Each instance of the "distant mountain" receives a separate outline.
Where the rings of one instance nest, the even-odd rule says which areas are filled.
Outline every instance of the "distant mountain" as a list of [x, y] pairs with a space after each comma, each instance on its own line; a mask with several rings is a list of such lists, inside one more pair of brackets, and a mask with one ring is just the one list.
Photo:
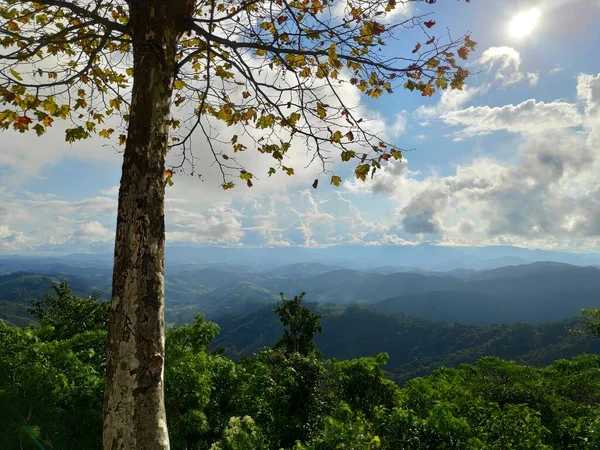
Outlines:
[[[251, 267], [255, 270], [266, 270], [293, 264], [319, 262], [323, 264], [354, 270], [368, 270], [383, 266], [399, 267], [414, 267], [428, 271], [442, 272], [458, 269], [487, 270], [509, 265], [516, 265], [542, 261], [554, 261], [583, 266], [600, 265], [600, 253], [578, 253], [547, 250], [536, 250], [510, 246], [456, 247], [423, 243], [425, 244], [396, 246], [390, 245], [373, 246], [343, 245], [320, 248], [285, 247], [269, 248], [201, 246], [187, 245], [167, 245], [165, 256], [167, 266], [191, 264], [243, 266]], [[75, 254], [53, 258], [65, 261], [112, 265], [113, 256], [112, 252]], [[42, 257], [29, 255], [25, 260], [33, 260]]]
[[519, 321], [530, 323], [559, 320], [578, 315], [581, 308], [592, 308], [600, 306], [600, 270], [594, 267], [581, 267], [556, 263], [537, 263], [529, 265], [506, 267], [489, 271], [468, 274], [461, 288], [457, 291], [454, 285], [439, 290], [432, 287], [429, 292], [413, 294], [401, 294], [376, 303], [372, 307], [383, 311], [401, 313], [430, 319], [473, 324], [511, 323]]
[[488, 280], [504, 278], [513, 278], [537, 274], [576, 271], [581, 268], [580, 266], [558, 262], [550, 261], [540, 261], [529, 264], [508, 265], [489, 270], [475, 271], [467, 271], [468, 275], [462, 277], [472, 280]]
[[340, 269], [340, 267], [319, 263], [309, 262], [311, 263], [299, 263], [286, 265], [265, 270], [264, 273], [280, 276], [289, 277], [299, 277], [319, 275]]
[[[458, 269], [448, 272], [433, 272], [407, 266], [382, 266], [381, 271], [348, 269], [322, 263], [300, 263], [267, 268], [224, 263], [207, 266], [203, 264], [172, 264], [167, 266], [165, 277], [166, 320], [175, 323], [190, 322], [198, 312], [212, 317], [219, 314], [240, 314], [252, 311], [276, 300], [281, 292], [288, 298], [306, 291], [310, 300], [325, 304], [368, 304], [381, 311], [402, 313], [434, 320], [453, 321], [470, 324], [511, 323], [518, 321], [532, 323], [565, 319], [577, 315], [581, 307], [600, 307], [600, 270], [595, 267], [586, 267], [554, 262], [537, 262], [531, 264], [505, 267], [489, 270]], [[75, 292], [86, 296], [96, 289], [107, 300], [111, 295], [111, 267], [105, 263], [85, 261], [74, 262], [51, 259], [36, 261], [24, 258], [0, 259], [0, 267], [7, 271], [14, 267], [21, 272], [6, 275], [6, 301], [11, 303], [11, 322], [17, 315], [29, 321], [28, 315], [15, 305], [26, 304], [34, 297], [49, 291], [51, 283], [70, 281]], [[23, 271], [23, 267], [36, 268], [39, 272]], [[26, 273], [29, 279], [21, 280]]]
[[[33, 298], [39, 298], [51, 290], [51, 286], [60, 284], [64, 279], [58, 277], [22, 272], [18, 272], [7, 275], [0, 276], [0, 301], [4, 301], [16, 303], [22, 303], [27, 302]], [[76, 295], [83, 296], [88, 296], [94, 291], [98, 291], [104, 298], [108, 298], [109, 296], [104, 283], [93, 284], [80, 277], [75, 276], [71, 276], [69, 282], [71, 289]]]
[[341, 245], [324, 248], [304, 248], [296, 247], [276, 248], [168, 246], [166, 252], [167, 261], [214, 264], [219, 263], [241, 264], [267, 268], [299, 263], [310, 263], [316, 261], [325, 264], [350, 269], [360, 269], [364, 270], [387, 265], [397, 267], [417, 267], [424, 270], [441, 272], [461, 268], [482, 270], [517, 264], [525, 264], [540, 261], [555, 261], [578, 265], [600, 265], [600, 255], [593, 253], [574, 253], [546, 250], [534, 250], [510, 246], [464, 247], [456, 247], [427, 244], [395, 246], [388, 245], [376, 246]]

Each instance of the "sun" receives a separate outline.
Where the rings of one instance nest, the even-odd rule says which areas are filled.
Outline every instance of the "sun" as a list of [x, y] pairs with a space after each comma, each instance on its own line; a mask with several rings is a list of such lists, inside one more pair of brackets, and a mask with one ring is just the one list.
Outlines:
[[540, 9], [535, 8], [531, 9], [531, 10], [519, 13], [518, 15], [514, 17], [509, 26], [509, 32], [512, 37], [518, 38], [522, 38], [528, 35], [532, 32], [536, 25], [541, 15]]

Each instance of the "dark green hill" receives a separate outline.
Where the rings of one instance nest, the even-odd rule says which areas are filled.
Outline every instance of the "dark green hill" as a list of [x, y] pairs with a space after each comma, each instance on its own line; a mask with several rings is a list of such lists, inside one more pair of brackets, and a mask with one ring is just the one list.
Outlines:
[[[387, 352], [391, 356], [387, 368], [401, 382], [411, 377], [425, 374], [442, 365], [453, 366], [463, 363], [473, 363], [481, 356], [495, 356], [537, 366], [543, 366], [558, 358], [572, 357], [577, 354], [600, 352], [600, 340], [571, 335], [568, 329], [578, 325], [583, 321], [578, 318], [558, 322], [539, 324], [534, 326], [525, 324], [501, 325], [487, 327], [438, 322], [395, 314], [386, 313], [355, 305], [347, 307], [333, 306], [320, 306], [314, 303], [309, 306], [321, 315], [324, 332], [316, 340], [318, 348], [329, 358], [347, 359], [371, 355], [375, 352]], [[243, 316], [234, 317], [228, 316], [215, 319], [221, 328], [221, 333], [214, 345], [227, 347], [233, 357], [249, 356], [262, 347], [273, 345], [282, 332], [281, 325], [271, 306]]]
[[68, 279], [73, 293], [82, 297], [88, 297], [93, 291], [98, 291], [103, 299], [110, 298], [103, 279], [94, 284], [94, 280], [84, 280], [71, 274], [66, 277], [46, 275], [23, 272], [18, 272], [0, 276], [0, 318], [10, 325], [23, 326], [34, 322], [27, 311], [32, 299], [40, 299], [47, 293], [52, 292], [51, 286], [58, 285], [66, 279]]

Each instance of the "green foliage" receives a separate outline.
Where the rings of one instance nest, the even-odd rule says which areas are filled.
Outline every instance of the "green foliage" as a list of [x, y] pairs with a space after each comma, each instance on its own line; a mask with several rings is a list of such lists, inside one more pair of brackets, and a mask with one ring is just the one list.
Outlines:
[[[429, 374], [436, 368], [442, 366], [455, 367], [463, 363], [474, 363], [482, 356], [496, 356], [540, 367], [545, 366], [560, 358], [570, 358], [578, 354], [600, 352], [600, 340], [583, 335], [571, 335], [567, 329], [584, 326], [584, 320], [578, 318], [564, 321], [534, 325], [516, 323], [511, 325], [473, 326], [456, 323], [433, 322], [418, 318], [380, 312], [363, 306], [351, 305], [347, 307], [308, 304], [315, 314], [320, 315], [324, 333], [315, 337], [316, 345], [326, 358], [351, 359], [371, 355], [376, 351], [386, 352], [390, 357], [385, 370], [393, 380], [401, 384], [412, 378]], [[223, 317], [217, 320], [223, 332], [216, 340], [216, 344], [228, 348], [232, 355], [250, 356], [266, 345], [274, 345], [282, 332], [280, 323], [270, 307], [239, 317]]]
[[211, 382], [211, 361], [207, 351], [208, 345], [218, 332], [218, 328], [215, 324], [204, 322], [201, 316], [198, 316], [192, 325], [169, 330], [166, 342], [165, 386], [166, 406], [169, 428], [173, 437], [173, 445], [182, 448], [199, 448], [200, 443], [206, 440], [206, 434], [211, 434], [210, 425], [205, 410], [210, 400]]
[[221, 440], [210, 447], [210, 450], [269, 450], [269, 447], [261, 431], [252, 418], [247, 415], [242, 418], [236, 417], [231, 418]]
[[587, 316], [591, 321], [586, 324], [589, 332], [596, 337], [600, 337], [600, 309], [582, 309], [582, 313]]
[[85, 331], [105, 330], [107, 327], [109, 302], [99, 302], [99, 293], [94, 293], [87, 299], [82, 299], [73, 295], [67, 283], [63, 282], [58, 286], [51, 286], [57, 296], [45, 294], [42, 300], [32, 300], [32, 307], [29, 311], [42, 327], [52, 327], [52, 337], [57, 340], [69, 339]]
[[369, 418], [377, 406], [384, 406], [390, 408], [397, 404], [398, 400], [399, 390], [396, 384], [386, 379], [383, 369], [390, 357], [385, 353], [380, 353], [374, 357], [370, 357], [341, 361], [331, 360], [329, 364], [328, 382], [338, 398], [343, 398], [352, 410], [361, 412]]
[[[237, 363], [210, 348], [220, 328], [198, 315], [192, 324], [167, 330], [166, 340], [166, 403], [172, 449], [177, 450], [265, 450], [276, 449], [303, 450], [419, 450], [442, 449], [469, 450], [543, 449], [600, 450], [600, 355], [581, 355], [570, 360], [560, 359], [540, 369], [493, 357], [480, 358], [474, 365], [437, 369], [428, 377], [410, 379], [402, 388], [388, 379], [384, 370], [389, 358], [386, 353], [354, 359], [325, 361], [315, 349], [314, 336], [321, 326], [319, 316], [301, 303], [302, 296], [283, 302], [277, 313], [287, 332], [275, 348], [267, 348]], [[38, 314], [42, 327], [16, 328], [0, 323], [0, 448], [9, 450], [101, 448], [102, 394], [104, 386], [106, 334], [102, 303], [73, 296], [66, 284], [37, 304], [32, 313]], [[92, 311], [90, 318], [77, 326], [73, 312]]]
[[0, 448], [8, 450], [44, 448], [76, 449], [80, 448], [93, 449], [101, 448], [100, 436], [102, 425], [102, 392], [104, 384], [103, 352], [98, 355], [98, 348], [103, 349], [106, 338], [105, 331], [85, 331], [67, 340], [44, 340], [51, 334], [47, 328], [37, 329], [21, 329], [9, 327], [0, 322], [0, 411]]
[[305, 294], [304, 292], [299, 296], [295, 296], [293, 300], [286, 300], [281, 293], [281, 304], [275, 307], [275, 311], [284, 327], [284, 333], [275, 346], [276, 349], [281, 349], [287, 353], [299, 353], [305, 357], [316, 352], [316, 348], [314, 340], [317, 333], [322, 333], [322, 328], [319, 315], [315, 314], [308, 308], [301, 305]]
[[327, 394], [323, 389], [326, 373], [322, 360], [315, 354], [304, 356], [299, 353], [287, 353], [277, 350], [265, 349], [250, 359], [242, 361], [241, 366], [245, 372], [241, 409], [253, 417], [269, 437], [270, 441], [275, 448], [292, 446], [296, 440], [309, 440], [317, 431], [329, 406]]

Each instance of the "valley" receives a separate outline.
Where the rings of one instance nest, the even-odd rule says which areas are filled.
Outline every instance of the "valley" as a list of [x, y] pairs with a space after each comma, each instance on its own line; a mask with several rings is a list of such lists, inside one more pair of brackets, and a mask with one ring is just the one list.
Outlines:
[[[600, 352], [600, 341], [569, 332], [585, 325], [580, 316], [580, 309], [596, 307], [600, 296], [600, 270], [596, 267], [541, 261], [523, 265], [508, 266], [486, 270], [459, 269], [443, 272], [385, 266], [356, 270], [323, 263], [300, 263], [271, 267], [221, 263], [209, 264], [173, 262], [167, 265], [165, 289], [167, 323], [171, 326], [190, 324], [198, 313], [220, 325], [220, 333], [213, 343], [235, 360], [250, 356], [264, 347], [273, 345], [283, 329], [273, 310], [282, 292], [287, 299], [306, 291], [307, 305], [322, 317], [324, 333], [316, 337], [316, 344], [326, 358], [349, 359], [371, 355], [375, 352], [386, 352], [391, 356], [386, 369], [394, 381], [402, 383], [413, 377], [428, 374], [437, 367], [473, 363], [481, 356], [495, 356], [534, 366], [544, 366], [559, 358], [567, 358], [578, 354]], [[29, 260], [0, 258], [0, 318], [10, 325], [23, 326], [34, 323], [27, 309], [32, 298], [41, 298], [54, 285], [66, 280], [74, 294], [85, 297], [97, 291], [101, 300], [108, 300], [110, 292], [110, 263], [101, 260], [83, 261], [74, 258]]]

